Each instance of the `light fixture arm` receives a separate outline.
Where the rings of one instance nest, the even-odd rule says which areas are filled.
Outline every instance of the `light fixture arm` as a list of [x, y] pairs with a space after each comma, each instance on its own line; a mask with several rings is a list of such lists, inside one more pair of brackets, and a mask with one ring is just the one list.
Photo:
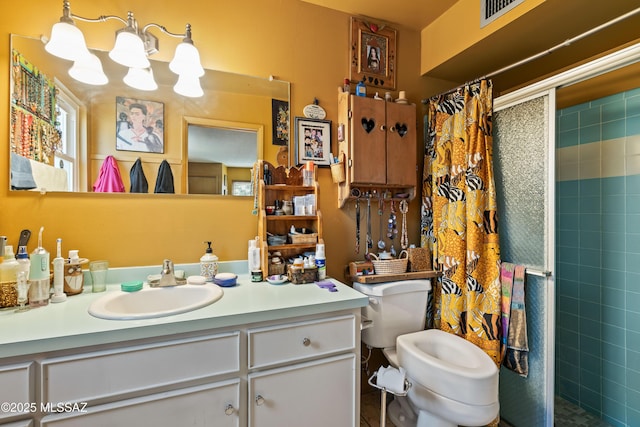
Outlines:
[[191, 25], [187, 23], [185, 33], [174, 33], [167, 30], [166, 27], [155, 23], [149, 23], [142, 28], [142, 33], [145, 34], [150, 27], [154, 27], [160, 29], [162, 33], [163, 33], [172, 37], [180, 38], [181, 36], [186, 42], [187, 38], [192, 44], [191, 37]]

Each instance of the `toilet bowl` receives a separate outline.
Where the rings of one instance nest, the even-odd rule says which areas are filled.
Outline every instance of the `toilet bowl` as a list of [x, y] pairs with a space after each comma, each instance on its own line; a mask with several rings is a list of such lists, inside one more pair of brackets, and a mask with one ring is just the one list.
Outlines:
[[439, 330], [424, 330], [426, 314], [427, 296], [431, 288], [429, 280], [406, 280], [369, 285], [354, 282], [354, 288], [369, 296], [370, 304], [362, 310], [363, 318], [371, 320], [371, 326], [362, 331], [362, 340], [367, 346], [381, 349], [391, 364], [396, 367], [403, 367], [411, 384], [406, 398], [396, 397], [389, 407], [388, 414], [397, 427], [434, 427], [479, 426], [486, 425], [497, 417], [499, 411], [498, 388], [498, 370], [492, 359], [478, 347], [462, 338]]
[[399, 365], [405, 369], [412, 386], [409, 390], [408, 398], [414, 408], [418, 410], [417, 426], [444, 427], [461, 425], [470, 426], [483, 426], [495, 419], [499, 411], [498, 389], [499, 387], [497, 367], [491, 358], [477, 346], [462, 338], [440, 330], [431, 329], [402, 335], [397, 338], [397, 356]]

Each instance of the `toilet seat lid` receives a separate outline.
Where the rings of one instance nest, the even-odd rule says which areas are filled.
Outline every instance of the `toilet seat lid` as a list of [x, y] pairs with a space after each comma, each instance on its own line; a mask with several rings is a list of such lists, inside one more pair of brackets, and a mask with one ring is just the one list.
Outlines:
[[403, 293], [428, 291], [431, 290], [431, 281], [428, 279], [415, 279], [413, 280], [408, 280], [370, 284], [354, 283], [353, 287], [360, 292], [370, 296], [384, 296]]

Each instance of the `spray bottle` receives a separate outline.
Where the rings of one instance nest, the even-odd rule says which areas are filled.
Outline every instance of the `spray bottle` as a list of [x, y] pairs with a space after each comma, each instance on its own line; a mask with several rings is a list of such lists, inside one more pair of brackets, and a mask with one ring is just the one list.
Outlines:
[[49, 253], [42, 245], [42, 235], [45, 227], [41, 227], [39, 232], [38, 247], [31, 253], [31, 261], [29, 277], [30, 286], [29, 291], [29, 306], [43, 306], [48, 304], [50, 291], [50, 272], [49, 263], [50, 257]]
[[54, 283], [54, 293], [51, 297], [51, 303], [57, 303], [66, 301], [66, 295], [64, 292], [64, 269], [65, 259], [61, 255], [61, 249], [62, 239], [58, 237], [57, 242], [57, 254], [53, 261]]

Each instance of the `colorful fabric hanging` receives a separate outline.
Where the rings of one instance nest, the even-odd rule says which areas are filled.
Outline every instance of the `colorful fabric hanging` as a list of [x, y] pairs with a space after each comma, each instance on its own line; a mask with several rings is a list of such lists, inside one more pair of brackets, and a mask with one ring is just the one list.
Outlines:
[[113, 156], [109, 155], [105, 159], [100, 169], [98, 177], [93, 186], [93, 192], [125, 192], [125, 188], [120, 174], [118, 165], [116, 160]]
[[423, 185], [421, 245], [431, 247], [435, 264], [443, 273], [434, 290], [434, 324], [441, 329], [463, 337], [484, 350], [499, 366], [501, 362], [501, 290], [499, 273], [500, 257], [496, 198], [493, 169], [492, 142], [492, 82], [486, 79], [461, 88], [453, 93], [430, 100], [425, 126], [426, 140]]
[[504, 357], [503, 363], [505, 367], [517, 373], [521, 376], [527, 378], [529, 369], [528, 362], [528, 349], [527, 326], [525, 304], [525, 267], [517, 264], [514, 268], [513, 284], [513, 288], [510, 311], [510, 316], [511, 321], [508, 327], [506, 353]]

